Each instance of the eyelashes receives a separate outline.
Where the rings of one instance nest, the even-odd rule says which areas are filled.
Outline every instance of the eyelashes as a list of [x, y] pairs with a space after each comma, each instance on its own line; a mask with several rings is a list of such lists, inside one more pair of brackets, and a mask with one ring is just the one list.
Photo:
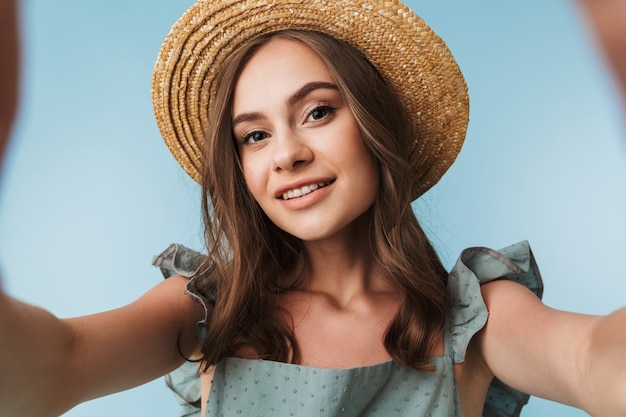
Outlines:
[[336, 109], [329, 105], [319, 105], [309, 112], [307, 117], [307, 121], [317, 122], [324, 119], [328, 117], [336, 111]]
[[265, 132], [256, 130], [258, 131], [254, 131], [244, 134], [244, 135], [241, 139], [241, 143], [244, 144], [250, 144], [259, 142], [266, 138], [268, 136]]
[[[330, 120], [335, 113], [337, 109], [331, 105], [325, 104], [318, 104], [306, 114], [303, 124], [313, 124], [322, 123]], [[255, 128], [245, 132], [238, 138], [241, 145], [254, 144], [260, 142], [266, 139], [270, 136], [265, 130]]]

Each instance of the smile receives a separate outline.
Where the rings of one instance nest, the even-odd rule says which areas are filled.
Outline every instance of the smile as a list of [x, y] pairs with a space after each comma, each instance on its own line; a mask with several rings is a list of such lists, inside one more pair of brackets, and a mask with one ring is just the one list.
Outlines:
[[282, 194], [282, 199], [287, 200], [304, 196], [320, 188], [322, 188], [330, 184], [333, 181], [327, 181], [325, 182], [315, 183], [304, 186], [296, 189], [290, 190]]

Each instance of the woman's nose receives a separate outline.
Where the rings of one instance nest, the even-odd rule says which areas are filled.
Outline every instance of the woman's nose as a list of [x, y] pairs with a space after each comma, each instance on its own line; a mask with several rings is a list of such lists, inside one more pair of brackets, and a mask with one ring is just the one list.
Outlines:
[[313, 159], [313, 153], [311, 149], [307, 144], [304, 138], [292, 133], [283, 134], [274, 136], [273, 163], [274, 170], [285, 170], [290, 171], [307, 164]]

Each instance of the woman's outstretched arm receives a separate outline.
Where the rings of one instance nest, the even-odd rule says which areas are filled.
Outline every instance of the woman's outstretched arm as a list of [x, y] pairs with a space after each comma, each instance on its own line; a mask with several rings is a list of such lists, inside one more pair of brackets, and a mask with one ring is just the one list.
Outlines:
[[558, 311], [545, 306], [537, 297], [521, 285], [508, 281], [497, 281], [482, 286], [483, 295], [489, 311], [488, 323], [476, 339], [484, 358], [491, 371], [505, 383], [530, 394], [578, 407], [595, 417], [626, 417], [626, 307], [607, 316], [592, 316]]
[[184, 357], [191, 357], [198, 348], [195, 323], [205, 317], [202, 307], [185, 293], [186, 277], [174, 276], [157, 285], [136, 301], [122, 308], [84, 317], [62, 320], [42, 309], [16, 300], [0, 292], [0, 416], [27, 416], [32, 417], [57, 416], [81, 402], [134, 387], [158, 377], [182, 364]]

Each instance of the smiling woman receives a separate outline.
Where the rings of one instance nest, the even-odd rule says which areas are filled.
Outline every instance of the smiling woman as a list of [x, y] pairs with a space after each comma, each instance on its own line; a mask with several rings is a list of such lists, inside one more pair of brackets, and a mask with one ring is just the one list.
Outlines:
[[[548, 288], [544, 300], [556, 307], [606, 315], [624, 304], [618, 255], [624, 252], [626, 165], [610, 115], [617, 114], [597, 92], [611, 90], [598, 77], [566, 2], [547, 3], [541, 13], [526, 5], [422, 5], [420, 11], [445, 38], [464, 72], [472, 94], [473, 114], [464, 149], [449, 173], [428, 192], [455, 159], [465, 136], [467, 105], [465, 83], [450, 52], [425, 23], [398, 2], [324, 1], [227, 2], [199, 1], [172, 27], [154, 68], [153, 99], [160, 133], [182, 168], [202, 186], [206, 235], [199, 239], [195, 185], [178, 175], [171, 158], [153, 144], [158, 134], [148, 113], [149, 75], [165, 28], [187, 7], [129, 3], [123, 13], [106, 3], [25, 6], [25, 113], [20, 120], [3, 190], [0, 247], [8, 293], [75, 319], [63, 320], [0, 293], [0, 415], [55, 415], [81, 401], [131, 387], [165, 374], [186, 415], [347, 415], [459, 415], [517, 414], [526, 397], [498, 382], [486, 393], [493, 375], [520, 390], [579, 407], [597, 416], [611, 415], [625, 396], [618, 382], [624, 380], [623, 341], [624, 312], [606, 316], [573, 315], [546, 308], [531, 291], [500, 277], [512, 278], [541, 294], [541, 278], [527, 243], [496, 251], [477, 247], [463, 252], [455, 267], [447, 255], [478, 243], [502, 245], [512, 239], [531, 238]], [[78, 406], [66, 416], [176, 414], [161, 380], [133, 391]], [[166, 274], [180, 272], [132, 302], [158, 279], [147, 263], [173, 238], [197, 247], [203, 256], [174, 245], [155, 260]], [[522, 414], [578, 416], [585, 412], [533, 398]], [[572, 365], [588, 359], [594, 362], [584, 386], [578, 385]], [[603, 136], [603, 146], [590, 149], [588, 137]], [[598, 356], [581, 357], [572, 352], [588, 348]], [[126, 304], [123, 308], [91, 316], [82, 315]], [[427, 238], [413, 213], [429, 228]], [[251, 31], [229, 29], [241, 22]], [[145, 6], [161, 13], [147, 17]], [[182, 355], [203, 360], [184, 363]], [[529, 32], [528, 21], [540, 22]]]

